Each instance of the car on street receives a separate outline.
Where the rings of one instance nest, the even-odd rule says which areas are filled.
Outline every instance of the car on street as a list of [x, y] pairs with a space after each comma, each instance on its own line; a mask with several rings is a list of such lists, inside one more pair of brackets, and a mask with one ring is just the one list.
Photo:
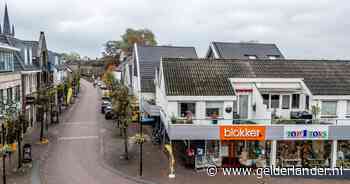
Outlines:
[[108, 120], [115, 120], [117, 117], [116, 113], [113, 111], [112, 106], [107, 106], [105, 109], [105, 119]]
[[101, 109], [101, 113], [105, 113], [106, 106], [107, 107], [112, 105], [111, 102], [111, 98], [107, 96], [103, 96], [105, 97], [102, 97]]

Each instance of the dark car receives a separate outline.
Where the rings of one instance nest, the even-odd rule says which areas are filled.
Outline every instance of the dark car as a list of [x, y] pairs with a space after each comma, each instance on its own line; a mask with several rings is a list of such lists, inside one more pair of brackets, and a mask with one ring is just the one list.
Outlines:
[[107, 106], [105, 110], [105, 119], [108, 120], [115, 120], [117, 117], [116, 113], [114, 112], [111, 106]]
[[101, 109], [101, 113], [105, 113], [105, 109], [107, 106], [111, 106], [111, 101], [110, 97], [102, 97]]

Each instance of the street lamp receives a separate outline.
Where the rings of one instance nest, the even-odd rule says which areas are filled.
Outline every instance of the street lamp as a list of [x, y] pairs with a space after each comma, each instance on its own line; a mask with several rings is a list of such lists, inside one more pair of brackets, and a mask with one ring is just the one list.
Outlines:
[[3, 164], [2, 162], [3, 168], [3, 183], [6, 184], [6, 168], [5, 164], [6, 164], [5, 156], [6, 156], [4, 151], [5, 149], [4, 150], [5, 146], [5, 138], [6, 140], [5, 133], [5, 128], [3, 119], [4, 117], [1, 113], [0, 118], [2, 138], [2, 147], [1, 151], [2, 157]]

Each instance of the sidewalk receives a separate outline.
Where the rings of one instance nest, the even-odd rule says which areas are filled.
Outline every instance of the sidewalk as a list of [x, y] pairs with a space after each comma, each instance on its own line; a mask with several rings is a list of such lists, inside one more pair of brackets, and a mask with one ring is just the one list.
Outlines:
[[[23, 138], [22, 145], [27, 144], [31, 144], [32, 148], [32, 159], [33, 159], [32, 163], [27, 164], [23, 164], [21, 169], [17, 170], [18, 164], [18, 152], [12, 153], [11, 159], [8, 157], [6, 158], [7, 184], [40, 184], [40, 163], [48, 158], [49, 154], [50, 142], [56, 139], [56, 128], [57, 124], [49, 124], [49, 131], [47, 135], [49, 140], [49, 144], [39, 144], [40, 136], [40, 124], [38, 123], [35, 128], [29, 129]], [[63, 110], [62, 114], [60, 116], [60, 122], [64, 122], [72, 108], [74, 107], [74, 104]], [[0, 163], [1, 180], [0, 183], [2, 183], [2, 160]]]

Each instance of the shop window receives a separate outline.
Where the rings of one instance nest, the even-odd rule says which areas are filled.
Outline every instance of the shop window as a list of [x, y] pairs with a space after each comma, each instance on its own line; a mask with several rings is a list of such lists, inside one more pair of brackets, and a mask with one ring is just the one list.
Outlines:
[[292, 108], [295, 109], [299, 109], [300, 107], [300, 94], [293, 94], [292, 97]]
[[322, 102], [321, 111], [321, 115], [324, 116], [336, 116], [337, 108], [337, 101], [324, 101]]
[[215, 115], [218, 116], [222, 116], [223, 112], [223, 102], [206, 102], [206, 117], [211, 117]]
[[289, 109], [290, 107], [290, 95], [283, 95], [282, 98], [282, 109]]
[[195, 117], [195, 110], [196, 104], [194, 103], [180, 103], [180, 115], [181, 117], [185, 117], [190, 115], [191, 112], [193, 117], [194, 115]]
[[274, 108], [279, 108], [279, 105], [280, 95], [271, 95], [271, 108], [276, 109]]
[[263, 101], [263, 105], [264, 103], [267, 107], [268, 109], [269, 107], [269, 94], [262, 94]]
[[206, 153], [207, 157], [213, 161], [213, 159], [218, 158], [219, 158], [220, 154], [220, 142], [215, 140], [209, 140], [211, 141], [207, 141]]

